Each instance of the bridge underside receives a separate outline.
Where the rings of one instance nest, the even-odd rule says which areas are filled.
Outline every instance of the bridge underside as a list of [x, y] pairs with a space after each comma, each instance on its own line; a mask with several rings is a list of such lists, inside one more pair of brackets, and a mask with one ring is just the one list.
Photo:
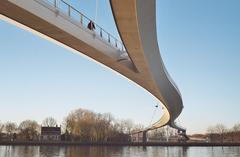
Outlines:
[[37, 34], [60, 44], [68, 47], [96, 61], [105, 65], [121, 74], [144, 88], [161, 101], [164, 107], [164, 112], [163, 117], [150, 128], [147, 129], [154, 129], [168, 124], [180, 130], [185, 130], [175, 125], [174, 121], [179, 115], [183, 108], [181, 95], [175, 84], [167, 73], [160, 55], [157, 41], [156, 24], [156, 0], [148, 0], [147, 4], [145, 0], [110, 0], [112, 10], [119, 33], [127, 50], [127, 57], [123, 58], [121, 57], [124, 52], [118, 50], [107, 43], [102, 41], [94, 32], [87, 30], [73, 22], [67, 15], [63, 14], [57, 9], [48, 5], [42, 0], [0, 0], [0, 9], [1, 17], [8, 21], [13, 20], [16, 25], [23, 27], [29, 31], [37, 32]]
[[183, 107], [182, 100], [180, 93], [177, 87], [167, 72], [160, 55], [160, 52], [157, 41], [156, 22], [156, 0], [148, 0], [148, 3], [144, 0], [120, 0], [110, 0], [114, 17], [116, 22], [119, 33], [130, 57], [137, 69], [139, 73], [143, 74], [143, 78], [144, 77], [148, 78], [151, 87], [146, 89], [161, 101], [165, 107], [163, 117], [150, 128], [148, 129], [154, 129], [168, 124], [171, 126], [180, 130], [185, 130], [175, 125], [174, 120], [178, 117], [181, 112]]

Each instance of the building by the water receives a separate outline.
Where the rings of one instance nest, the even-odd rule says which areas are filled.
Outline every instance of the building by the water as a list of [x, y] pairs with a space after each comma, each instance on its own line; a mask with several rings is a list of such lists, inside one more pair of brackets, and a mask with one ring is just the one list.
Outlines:
[[41, 140], [46, 141], [60, 141], [61, 139], [61, 127], [55, 126], [57, 127], [41, 127]]

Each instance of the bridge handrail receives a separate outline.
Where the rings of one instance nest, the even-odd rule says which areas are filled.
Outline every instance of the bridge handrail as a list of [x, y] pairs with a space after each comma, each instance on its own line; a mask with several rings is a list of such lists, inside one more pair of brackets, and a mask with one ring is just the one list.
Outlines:
[[[107, 42], [117, 49], [121, 51], [126, 51], [124, 46], [122, 42], [108, 32], [89, 18], [82, 13], [71, 5], [66, 2], [63, 0], [42, 0], [49, 4], [63, 13], [66, 13], [68, 17], [69, 17], [73, 20], [76, 20], [82, 26], [88, 29], [87, 26], [90, 21], [92, 21], [93, 22], [95, 26], [95, 30], [94, 31], [99, 37]], [[77, 13], [78, 17], [77, 18], [79, 19], [74, 18], [74, 12]], [[66, 8], [65, 9], [61, 8], [61, 5], [64, 4]], [[68, 10], [65, 10], [66, 9]]]

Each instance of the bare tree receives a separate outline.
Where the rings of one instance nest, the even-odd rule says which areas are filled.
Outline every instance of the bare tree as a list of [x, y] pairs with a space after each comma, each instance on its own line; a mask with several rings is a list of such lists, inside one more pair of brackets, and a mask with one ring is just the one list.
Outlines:
[[216, 133], [215, 127], [213, 126], [209, 126], [207, 129], [207, 134], [212, 134]]
[[5, 130], [7, 133], [10, 138], [14, 132], [15, 134], [15, 132], [17, 129], [17, 124], [12, 122], [7, 122], [5, 125]]
[[4, 128], [4, 123], [3, 125], [0, 121], [0, 134], [3, 132]]
[[240, 132], [240, 123], [238, 123], [234, 125], [231, 130], [236, 133], [239, 132]]
[[129, 121], [122, 121], [121, 124], [119, 122], [115, 121], [112, 115], [108, 113], [102, 114], [98, 114], [88, 110], [82, 109], [78, 109], [73, 111], [65, 118], [64, 125], [65, 129], [66, 127], [66, 132], [68, 132], [74, 140], [79, 140], [85, 142], [87, 141], [92, 142], [104, 142], [118, 139], [122, 140], [126, 137], [129, 136], [123, 133], [123, 131], [127, 133], [131, 131], [133, 126], [133, 123]]
[[39, 133], [40, 128], [38, 123], [36, 121], [32, 120], [26, 120], [22, 122], [21, 122], [19, 126], [20, 135], [22, 135], [22, 138], [27, 140], [31, 140], [36, 139]]
[[155, 135], [161, 138], [166, 138], [166, 133], [167, 135], [166, 130], [166, 128], [160, 128], [156, 130], [156, 134], [158, 135]]
[[49, 127], [53, 127], [57, 125], [57, 121], [52, 117], [48, 117], [44, 119], [42, 123], [43, 126]]
[[220, 139], [221, 137], [220, 141], [223, 142], [224, 135], [227, 131], [226, 125], [225, 127], [223, 124], [215, 124], [217, 125], [208, 127], [207, 132], [209, 134], [210, 138], [212, 138], [214, 134], [220, 135]]
[[4, 123], [3, 125], [0, 121], [0, 141], [2, 137], [2, 133], [4, 129]]
[[240, 123], [237, 123], [230, 129], [229, 134], [231, 137], [232, 142], [237, 139], [234, 137], [236, 137], [240, 135]]
[[141, 124], [135, 124], [133, 127], [132, 132], [136, 132], [144, 130], [144, 126]]
[[221, 142], [223, 142], [224, 135], [227, 131], [226, 125], [225, 127], [223, 124], [218, 124], [215, 126], [216, 130], [216, 131], [219, 135], [220, 133], [221, 138]]
[[90, 137], [91, 138], [94, 137], [89, 134], [93, 134], [93, 127], [95, 123], [95, 119], [96, 115], [92, 112], [88, 110], [80, 109], [78, 109], [73, 111], [66, 117], [65, 122], [65, 127], [69, 133], [73, 136], [74, 136], [74, 139], [79, 140], [81, 139], [83, 141], [88, 141]]
[[221, 134], [226, 133], [227, 129], [225, 125], [221, 124], [217, 124], [215, 127], [217, 133]]
[[132, 120], [128, 119], [126, 120], [122, 120], [120, 123], [121, 128], [123, 132], [123, 133], [130, 134], [134, 127], [134, 124]]

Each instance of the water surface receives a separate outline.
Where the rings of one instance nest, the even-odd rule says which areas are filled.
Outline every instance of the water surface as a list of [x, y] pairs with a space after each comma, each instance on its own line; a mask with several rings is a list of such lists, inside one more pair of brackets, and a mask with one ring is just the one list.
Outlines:
[[98, 146], [0, 146], [0, 157], [240, 157], [240, 147], [162, 147], [158, 146], [150, 147], [152, 146], [144, 147], [140, 146], [138, 147], [128, 146], [120, 147]]

